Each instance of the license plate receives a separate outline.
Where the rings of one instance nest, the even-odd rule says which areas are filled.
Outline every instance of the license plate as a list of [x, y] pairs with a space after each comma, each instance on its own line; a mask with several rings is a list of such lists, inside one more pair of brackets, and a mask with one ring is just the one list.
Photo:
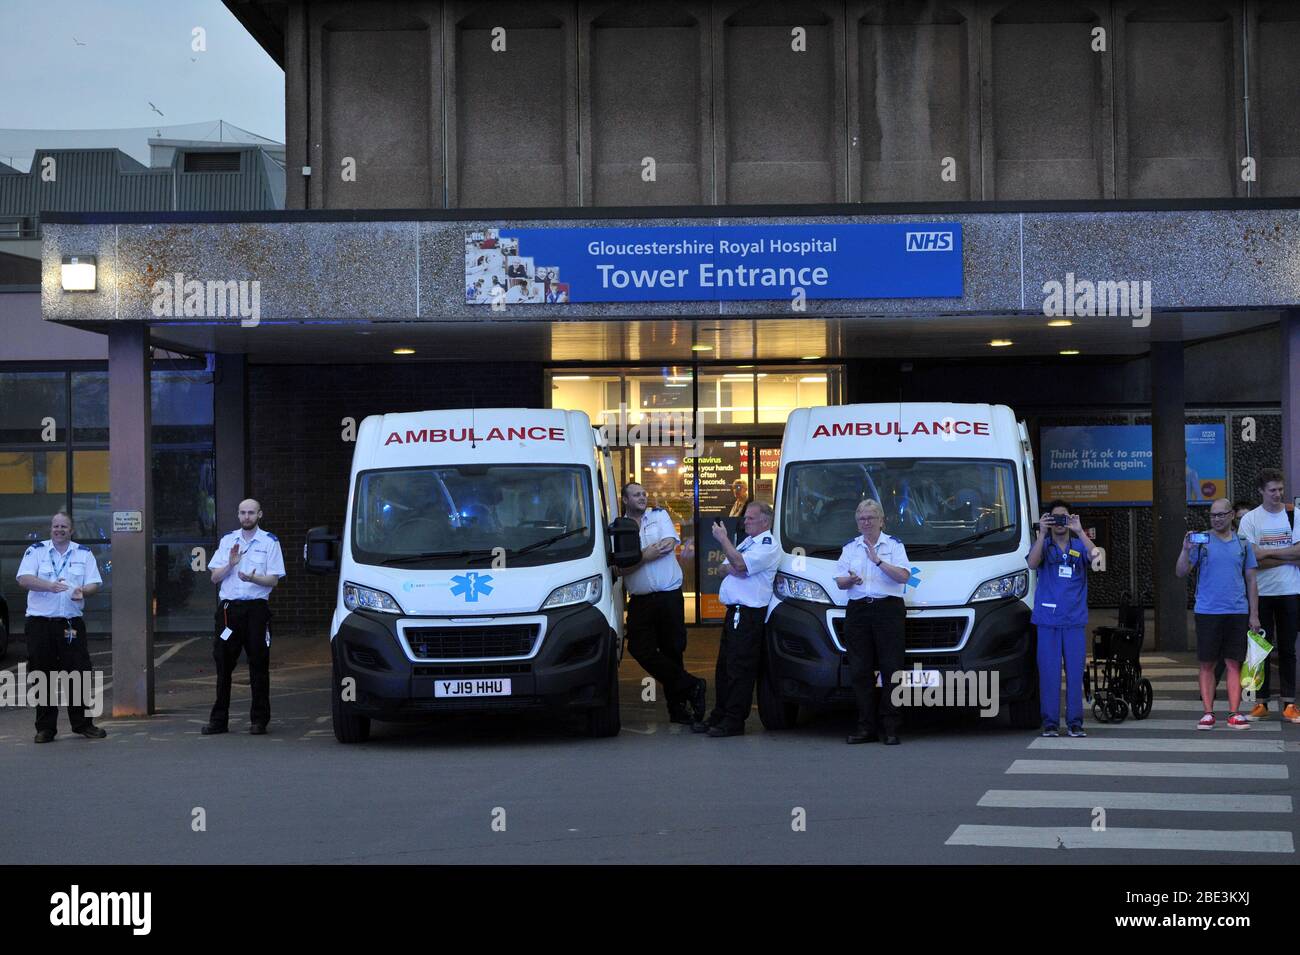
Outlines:
[[[901, 680], [896, 684], [905, 687], [916, 687], [920, 688], [942, 686], [941, 672], [937, 670], [925, 670], [907, 669], [902, 672]], [[876, 678], [877, 687], [883, 686], [879, 672]]]
[[435, 697], [440, 698], [463, 697], [506, 696], [511, 694], [511, 679], [468, 679], [456, 680], [437, 680], [435, 684]]

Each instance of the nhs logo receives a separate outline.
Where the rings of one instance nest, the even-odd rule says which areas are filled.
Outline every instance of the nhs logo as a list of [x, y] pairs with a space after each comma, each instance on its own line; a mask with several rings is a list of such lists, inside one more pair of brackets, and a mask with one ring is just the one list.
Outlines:
[[954, 250], [953, 232], [949, 231], [930, 231], [926, 232], [905, 232], [905, 248], [907, 252], [949, 252]]

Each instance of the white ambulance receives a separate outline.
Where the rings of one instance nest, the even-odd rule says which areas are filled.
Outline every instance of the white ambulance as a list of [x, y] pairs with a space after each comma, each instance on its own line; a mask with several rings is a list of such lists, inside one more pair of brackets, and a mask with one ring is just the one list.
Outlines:
[[346, 521], [341, 536], [323, 527], [310, 530], [304, 552], [309, 572], [339, 574], [337, 606], [330, 627], [333, 663], [332, 706], [334, 733], [340, 742], [365, 741], [372, 720], [406, 720], [443, 712], [530, 709], [581, 713], [592, 737], [619, 733], [618, 674], [622, 643], [623, 593], [611, 567], [635, 564], [641, 553], [636, 523], [617, 516], [617, 490], [606, 443], [584, 413], [560, 410], [475, 409], [368, 416], [359, 427], [351, 472]]
[[769, 729], [792, 726], [801, 704], [811, 707], [853, 703], [843, 632], [847, 596], [833, 583], [842, 546], [858, 535], [854, 513], [861, 499], [877, 499], [885, 511], [885, 532], [903, 541], [912, 573], [905, 587], [907, 667], [922, 666], [919, 686], [936, 685], [946, 671], [997, 671], [1002, 704], [1015, 726], [1039, 725], [1031, 581], [1025, 559], [1033, 542], [1038, 506], [1031, 447], [1026, 429], [1009, 407], [973, 404], [893, 403], [797, 409], [789, 415], [782, 445], [774, 527], [784, 553], [767, 622], [765, 654], [758, 695], [761, 721]]

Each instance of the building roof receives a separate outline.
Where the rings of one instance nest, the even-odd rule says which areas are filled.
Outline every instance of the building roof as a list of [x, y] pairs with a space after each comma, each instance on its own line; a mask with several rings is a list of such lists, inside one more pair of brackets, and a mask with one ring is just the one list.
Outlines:
[[30, 172], [0, 175], [0, 218], [30, 219], [23, 231], [34, 233], [43, 214], [53, 212], [253, 211], [283, 208], [285, 193], [284, 168], [259, 145], [178, 146], [168, 166], [150, 169], [116, 148], [78, 149], [38, 149], [34, 155]]

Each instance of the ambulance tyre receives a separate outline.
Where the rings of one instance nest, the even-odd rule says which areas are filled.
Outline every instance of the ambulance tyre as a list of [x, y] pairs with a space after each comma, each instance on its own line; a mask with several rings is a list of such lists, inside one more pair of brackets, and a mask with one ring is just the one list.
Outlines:
[[759, 676], [757, 691], [760, 721], [766, 730], [781, 730], [793, 728], [797, 722], [799, 710], [799, 703], [784, 701], [779, 695], [772, 681], [769, 668], [764, 666]]
[[5, 621], [0, 617], [0, 659], [3, 659], [7, 652], [9, 636]]
[[1040, 703], [1037, 692], [1026, 700], [1012, 701], [1008, 703], [1009, 720], [1012, 727], [1018, 729], [1031, 729], [1039, 727], [1041, 719]]
[[333, 677], [331, 696], [331, 710], [333, 729], [337, 741], [345, 744], [366, 742], [370, 736], [371, 722], [368, 717], [353, 712], [353, 704], [342, 701], [341, 682], [336, 663], [332, 669]]
[[616, 661], [611, 663], [609, 684], [605, 703], [586, 712], [586, 723], [587, 736], [594, 738], [605, 738], [617, 736], [621, 730], [621, 719], [620, 715], [618, 670]]

